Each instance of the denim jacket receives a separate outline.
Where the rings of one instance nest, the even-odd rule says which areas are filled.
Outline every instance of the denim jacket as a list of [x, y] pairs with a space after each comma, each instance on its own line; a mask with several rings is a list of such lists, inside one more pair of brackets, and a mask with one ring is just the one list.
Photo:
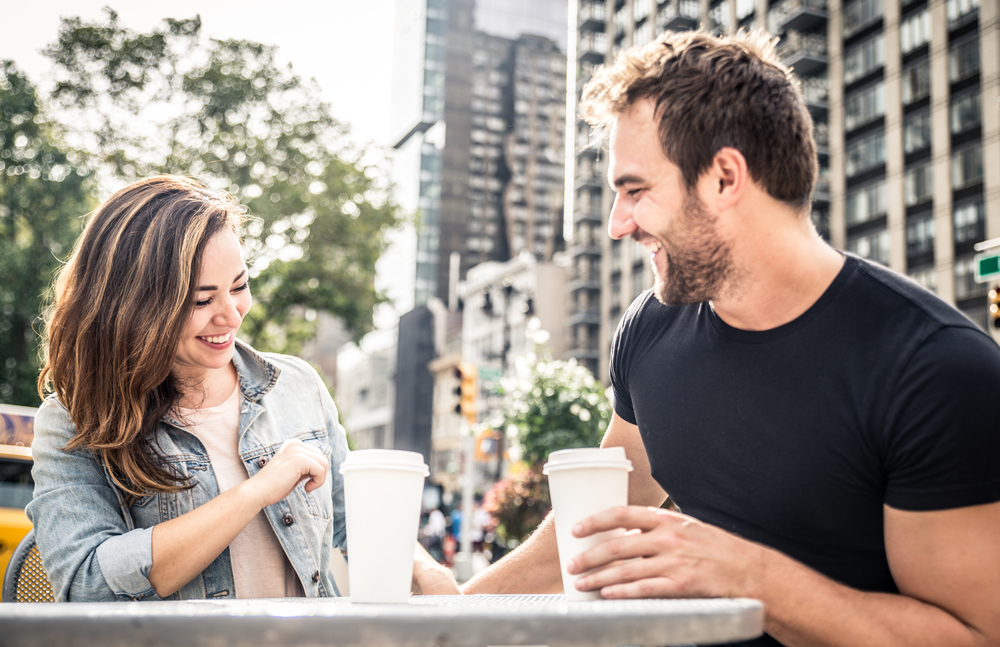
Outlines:
[[[189, 476], [191, 488], [175, 493], [152, 493], [127, 507], [123, 492], [114, 485], [105, 466], [88, 450], [63, 451], [77, 431], [65, 407], [53, 396], [48, 397], [35, 417], [33, 449], [34, 498], [25, 511], [34, 524], [36, 541], [57, 601], [102, 601], [160, 599], [147, 579], [152, 563], [151, 539], [153, 526], [189, 512], [220, 494], [207, 451], [200, 441], [169, 416], [160, 420], [156, 441], [170, 466], [183, 476]], [[334, 403], [319, 375], [303, 360], [283, 355], [261, 354], [237, 340], [234, 361], [243, 398], [240, 411], [238, 448], [250, 477], [256, 474], [288, 438], [297, 438], [322, 450], [331, 463], [324, 485], [308, 494], [301, 483], [285, 498], [264, 510], [308, 597], [339, 596], [330, 568], [332, 548], [344, 546], [346, 535], [342, 476], [337, 471], [348, 450], [345, 433], [339, 422]], [[236, 592], [228, 547], [199, 575], [167, 599], [235, 598]]]

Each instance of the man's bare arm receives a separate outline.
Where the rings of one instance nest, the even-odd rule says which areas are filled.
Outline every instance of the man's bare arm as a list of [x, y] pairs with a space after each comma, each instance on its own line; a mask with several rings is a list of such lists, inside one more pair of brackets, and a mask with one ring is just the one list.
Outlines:
[[633, 506], [608, 510], [582, 522], [577, 534], [581, 536], [619, 526], [643, 532], [609, 540], [576, 557], [569, 571], [579, 573], [608, 564], [619, 563], [576, 580], [582, 590], [600, 589], [603, 597], [750, 597], [764, 601], [766, 631], [788, 647], [884, 647], [898, 645], [918, 647], [1000, 647], [1000, 543], [1000, 503], [933, 512], [907, 512], [885, 507], [885, 538], [889, 564], [901, 594], [863, 592], [840, 584], [775, 550], [743, 539], [679, 513]]
[[[463, 586], [463, 593], [470, 594], [480, 593], [503, 594], [526, 593], [562, 593], [562, 582], [552, 513], [549, 513], [533, 534], [520, 546], [495, 564], [480, 573]], [[620, 446], [625, 448], [627, 457], [633, 462], [633, 470], [629, 475], [629, 500], [631, 504], [660, 506], [666, 498], [666, 494], [652, 478], [648, 459], [637, 427], [614, 415], [601, 443], [601, 447]]]

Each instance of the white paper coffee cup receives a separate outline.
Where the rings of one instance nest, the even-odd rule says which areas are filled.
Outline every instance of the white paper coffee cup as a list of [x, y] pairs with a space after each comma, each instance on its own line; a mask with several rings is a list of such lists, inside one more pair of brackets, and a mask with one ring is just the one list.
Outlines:
[[565, 596], [567, 600], [587, 600], [600, 599], [599, 591], [583, 592], [576, 589], [575, 581], [578, 576], [567, 573], [566, 563], [575, 556], [611, 537], [625, 533], [620, 529], [600, 533], [584, 538], [573, 537], [572, 527], [585, 518], [612, 507], [628, 505], [628, 474], [633, 468], [622, 447], [559, 450], [551, 453], [548, 461], [543, 467], [543, 474], [547, 475], [550, 494], [555, 520], [557, 544]]
[[406, 603], [410, 594], [414, 555], [420, 519], [424, 479], [430, 473], [421, 453], [397, 450], [370, 449], [349, 452], [339, 471], [344, 477], [348, 569], [351, 601], [359, 603]]

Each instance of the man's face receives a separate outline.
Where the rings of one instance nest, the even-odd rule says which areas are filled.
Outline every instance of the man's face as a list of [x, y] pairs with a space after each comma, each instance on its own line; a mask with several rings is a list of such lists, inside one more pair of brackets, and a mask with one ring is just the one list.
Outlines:
[[654, 293], [666, 306], [715, 300], [733, 274], [733, 265], [728, 244], [720, 236], [716, 228], [716, 215], [707, 210], [695, 193], [686, 191], [679, 168], [666, 158], [660, 145], [653, 100], [639, 100], [618, 117], [611, 131], [609, 177], [616, 194], [609, 224], [609, 233], [615, 240], [629, 235], [649, 251], [655, 279]]

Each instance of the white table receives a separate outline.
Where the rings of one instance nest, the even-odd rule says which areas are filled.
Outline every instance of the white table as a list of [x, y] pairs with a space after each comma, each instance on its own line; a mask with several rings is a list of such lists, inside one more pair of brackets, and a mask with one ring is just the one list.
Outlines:
[[611, 647], [618, 645], [717, 644], [753, 638], [762, 634], [763, 610], [760, 601], [743, 599], [565, 601], [562, 595], [473, 596], [412, 596], [408, 605], [352, 604], [347, 598], [42, 604], [0, 604], [0, 644], [12, 647], [277, 647], [446, 647], [482, 647], [490, 645], [548, 645], [552, 647]]

